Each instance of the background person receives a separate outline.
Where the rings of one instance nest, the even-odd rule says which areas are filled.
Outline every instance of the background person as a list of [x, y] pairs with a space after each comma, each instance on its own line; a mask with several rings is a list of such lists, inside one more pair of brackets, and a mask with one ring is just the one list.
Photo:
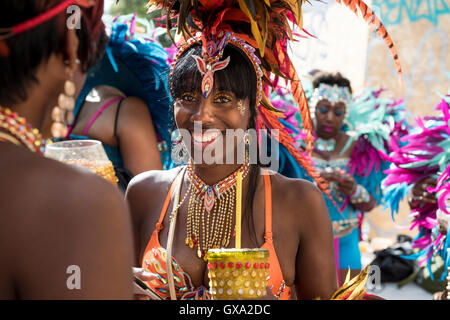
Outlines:
[[102, 141], [105, 151], [114, 165], [121, 189], [125, 191], [128, 182], [135, 175], [150, 170], [159, 170], [173, 167], [168, 149], [170, 142], [169, 118], [168, 107], [171, 102], [167, 85], [168, 63], [169, 55], [161, 46], [150, 39], [148, 23], [143, 26], [137, 24], [139, 20], [134, 16], [116, 17], [111, 24], [111, 34], [104, 57], [89, 71], [87, 80], [76, 103], [74, 112], [75, 118], [69, 129], [69, 139], [93, 139]]
[[[52, 120], [52, 114], [57, 104], [58, 120], [65, 121], [60, 117], [62, 111], [70, 113], [70, 98], [76, 95], [74, 83], [85, 77], [85, 73], [94, 65], [103, 51], [105, 38], [104, 27], [101, 18], [103, 11], [103, 1], [19, 1], [5, 0], [0, 3], [0, 27], [3, 33], [0, 37], [0, 171], [0, 250], [2, 254], [0, 265], [0, 299], [132, 299], [132, 236], [127, 208], [119, 191], [107, 181], [91, 173], [42, 157], [46, 140], [52, 136], [51, 131], [62, 134], [64, 123]], [[81, 29], [66, 29], [66, 8], [73, 3], [81, 7]], [[71, 265], [81, 272], [80, 289], [69, 290], [70, 276], [77, 277], [76, 273], [71, 273]], [[15, 27], [25, 22], [26, 29]]]

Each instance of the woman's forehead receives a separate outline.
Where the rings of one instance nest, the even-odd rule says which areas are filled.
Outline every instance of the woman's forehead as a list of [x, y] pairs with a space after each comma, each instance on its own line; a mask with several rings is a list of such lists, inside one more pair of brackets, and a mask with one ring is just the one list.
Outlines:
[[346, 108], [346, 103], [341, 101], [335, 102], [336, 103], [331, 102], [327, 99], [321, 99], [317, 104], [317, 106], [319, 106], [331, 108], [337, 109]]

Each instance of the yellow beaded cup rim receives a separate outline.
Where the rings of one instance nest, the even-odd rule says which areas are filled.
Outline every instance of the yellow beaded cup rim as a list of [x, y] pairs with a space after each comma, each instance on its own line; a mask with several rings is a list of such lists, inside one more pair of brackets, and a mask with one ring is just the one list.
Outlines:
[[267, 259], [269, 256], [269, 252], [267, 249], [259, 248], [250, 249], [240, 248], [242, 249], [232, 248], [227, 249], [221, 248], [223, 249], [209, 249], [206, 255], [207, 260], [224, 259], [232, 259], [250, 257], [254, 259]]

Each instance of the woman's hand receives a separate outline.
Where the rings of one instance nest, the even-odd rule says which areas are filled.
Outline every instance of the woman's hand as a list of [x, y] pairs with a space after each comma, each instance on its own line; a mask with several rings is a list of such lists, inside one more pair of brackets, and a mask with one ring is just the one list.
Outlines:
[[450, 215], [448, 215], [443, 212], [439, 209], [437, 210], [438, 228], [438, 229], [441, 234], [447, 235], [448, 231], [448, 227], [450, 222]]
[[355, 191], [357, 186], [355, 179], [349, 174], [344, 171], [340, 171], [341, 178], [339, 182], [338, 180], [338, 191], [345, 195], [350, 197]]
[[326, 168], [320, 172], [321, 177], [329, 182], [339, 182], [341, 179], [341, 173], [340, 171], [330, 167], [328, 167]]
[[336, 182], [338, 185], [338, 191], [347, 196], [351, 196], [355, 192], [357, 184], [354, 178], [344, 170], [331, 168], [328, 167], [320, 173], [321, 177], [330, 182]]
[[[144, 282], [147, 281], [153, 280], [155, 278], [155, 274], [152, 273], [147, 271], [142, 268], [132, 268], [134, 277], [135, 277]], [[151, 300], [151, 299], [148, 295], [142, 294], [142, 291], [138, 288], [136, 284], [134, 286], [134, 291], [135, 299], [138, 300]]]
[[435, 194], [429, 193], [426, 189], [430, 187], [435, 189], [436, 185], [436, 179], [429, 177], [424, 179], [423, 179], [418, 182], [413, 186], [410, 196], [408, 200], [411, 208], [416, 208], [422, 203], [428, 203], [433, 204], [437, 202]]

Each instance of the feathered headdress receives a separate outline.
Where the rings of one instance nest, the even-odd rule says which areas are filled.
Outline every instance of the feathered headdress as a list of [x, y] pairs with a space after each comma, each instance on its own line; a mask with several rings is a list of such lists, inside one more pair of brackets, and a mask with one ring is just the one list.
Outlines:
[[[202, 91], [204, 96], [208, 96], [213, 87], [214, 72], [227, 67], [228, 60], [222, 60], [223, 50], [228, 43], [241, 49], [253, 64], [257, 78], [257, 108], [258, 112], [257, 129], [279, 129], [279, 140], [314, 179], [324, 191], [326, 183], [314, 172], [309, 157], [305, 157], [305, 153], [310, 154], [313, 142], [311, 117], [306, 96], [299, 78], [287, 51], [288, 41], [295, 41], [292, 26], [297, 25], [302, 31], [302, 6], [304, 0], [150, 0], [148, 4], [150, 8], [162, 9], [165, 15], [166, 25], [169, 36], [173, 21], [176, 20], [177, 33], [182, 35], [182, 42], [174, 62], [189, 48], [195, 44], [202, 44], [202, 57], [195, 57], [198, 68], [203, 76]], [[279, 119], [283, 115], [269, 102], [270, 91], [278, 86], [280, 78], [285, 80], [299, 108], [306, 135], [305, 140], [306, 150], [300, 150]], [[395, 49], [389, 36], [380, 21], [362, 1], [344, 0], [344, 4], [357, 13], [358, 8], [363, 13], [365, 18], [387, 42], [396, 60], [399, 72], [401, 71]]]

